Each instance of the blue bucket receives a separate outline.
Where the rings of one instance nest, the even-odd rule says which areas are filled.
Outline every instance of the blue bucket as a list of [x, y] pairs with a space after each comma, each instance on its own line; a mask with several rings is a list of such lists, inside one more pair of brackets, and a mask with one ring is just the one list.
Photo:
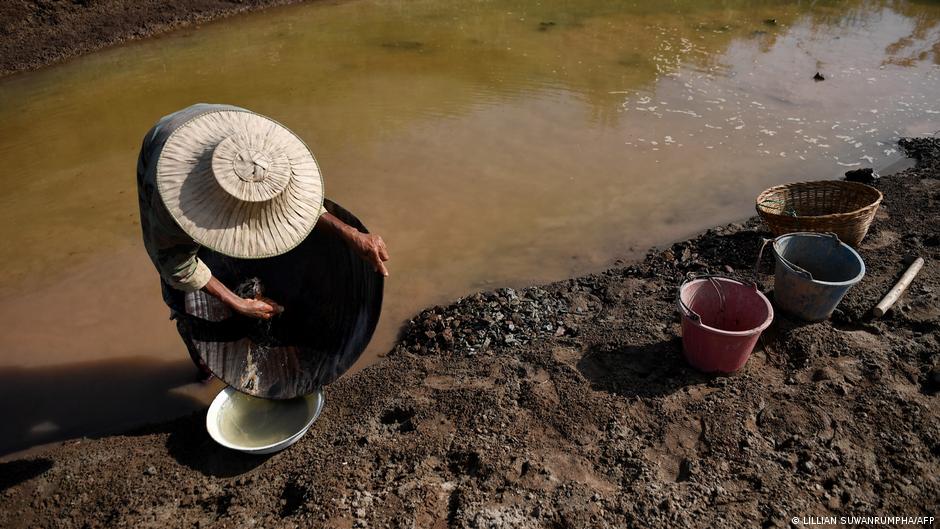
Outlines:
[[807, 321], [821, 321], [829, 318], [848, 290], [865, 276], [865, 266], [863, 260], [855, 250], [843, 243], [833, 234], [798, 232], [784, 235], [773, 240], [773, 249], [776, 262], [774, 296], [775, 303], [782, 311]]

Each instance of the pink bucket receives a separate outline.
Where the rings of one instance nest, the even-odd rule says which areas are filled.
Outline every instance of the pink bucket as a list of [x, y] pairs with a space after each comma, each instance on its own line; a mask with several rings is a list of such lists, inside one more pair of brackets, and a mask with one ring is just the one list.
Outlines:
[[745, 365], [760, 335], [772, 322], [774, 314], [770, 301], [753, 285], [726, 278], [709, 276], [684, 282], [679, 288], [678, 307], [682, 317], [682, 336], [684, 355], [692, 366], [704, 372], [732, 373]]

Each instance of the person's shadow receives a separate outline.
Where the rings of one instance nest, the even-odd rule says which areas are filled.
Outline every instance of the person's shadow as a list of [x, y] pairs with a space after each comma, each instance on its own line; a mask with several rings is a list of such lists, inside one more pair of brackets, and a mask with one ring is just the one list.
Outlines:
[[41, 475], [53, 467], [53, 463], [50, 459], [44, 458], [36, 458], [0, 463], [0, 492], [6, 491], [5, 490], [22, 482], [27, 481]]
[[[252, 456], [227, 449], [215, 443], [208, 435], [205, 425], [205, 403], [175, 390], [194, 381], [195, 370], [188, 360], [166, 362], [145, 358], [124, 358], [44, 368], [0, 368], [0, 414], [6, 422], [0, 444], [0, 455], [5, 455], [34, 446], [79, 437], [100, 437], [118, 433], [130, 436], [169, 433], [166, 445], [169, 454], [182, 464], [207, 475], [220, 476], [235, 476], [251, 470], [267, 460], [267, 456]], [[52, 467], [53, 462], [45, 457], [0, 463], [0, 471], [7, 479], [0, 479], [0, 490], [40, 475]]]
[[194, 381], [195, 371], [189, 360], [168, 362], [140, 357], [134, 357], [34, 368], [0, 367], [0, 414], [5, 422], [0, 440], [0, 456], [38, 445], [82, 436], [94, 437], [123, 432], [138, 425], [168, 420], [206, 407], [201, 401], [173, 390]]

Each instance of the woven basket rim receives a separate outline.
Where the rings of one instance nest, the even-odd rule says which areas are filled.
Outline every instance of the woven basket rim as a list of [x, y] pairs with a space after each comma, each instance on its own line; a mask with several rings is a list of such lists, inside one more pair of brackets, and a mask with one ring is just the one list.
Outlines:
[[[819, 219], [825, 219], [852, 216], [879, 205], [883, 198], [883, 193], [878, 189], [868, 185], [856, 182], [837, 181], [829, 180], [821, 181], [809, 181], [795, 182], [774, 186], [766, 189], [757, 196], [756, 207], [759, 213], [763, 215], [769, 215], [786, 218]], [[877, 198], [868, 204], [852, 211], [827, 214], [825, 215], [799, 215], [795, 216], [785, 215], [766, 210], [761, 203], [761, 198], [770, 193], [782, 189], [796, 187], [809, 184], [816, 185], [829, 185], [833, 187], [854, 187], [868, 191], [873, 191]]]

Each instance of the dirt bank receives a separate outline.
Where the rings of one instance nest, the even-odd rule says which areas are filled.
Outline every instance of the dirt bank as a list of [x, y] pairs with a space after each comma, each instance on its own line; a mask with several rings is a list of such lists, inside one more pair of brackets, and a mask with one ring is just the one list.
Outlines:
[[[876, 183], [886, 196], [881, 213], [861, 249], [869, 275], [852, 290], [831, 322], [803, 325], [780, 315], [743, 371], [724, 378], [691, 371], [682, 360], [674, 305], [675, 285], [688, 272], [748, 273], [764, 232], [754, 220], [711, 230], [694, 239], [651, 252], [643, 262], [541, 287], [481, 293], [417, 315], [387, 359], [328, 388], [326, 411], [310, 433], [294, 448], [267, 458], [247, 457], [219, 448], [206, 436], [202, 413], [123, 436], [73, 441], [39, 456], [0, 465], [0, 527], [554, 527], [784, 527], [796, 516], [940, 516], [940, 410], [936, 393], [940, 387], [940, 216], [940, 164], [936, 141], [907, 146], [922, 158], [917, 167]], [[906, 255], [925, 256], [925, 268], [894, 312], [875, 322], [864, 316], [902, 271]]]
[[0, 77], [18, 71], [34, 69], [72, 57], [88, 53], [107, 46], [150, 36], [188, 25], [200, 23], [237, 13], [278, 5], [297, 3], [304, 0], [170, 0], [166, 1], [144, 0], [4, 0], [0, 5]]

